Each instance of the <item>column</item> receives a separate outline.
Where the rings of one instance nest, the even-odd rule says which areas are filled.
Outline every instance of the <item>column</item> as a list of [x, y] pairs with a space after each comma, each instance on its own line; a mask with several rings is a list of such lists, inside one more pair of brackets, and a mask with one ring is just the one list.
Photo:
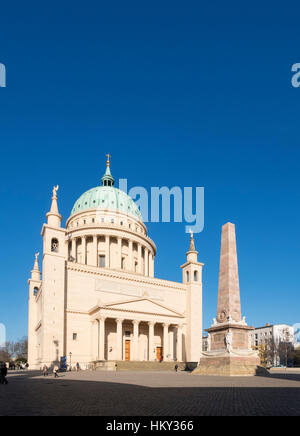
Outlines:
[[140, 273], [142, 273], [142, 249], [141, 244], [138, 243], [137, 245], [138, 251], [138, 268], [137, 272]]
[[98, 338], [99, 332], [99, 324], [98, 326], [99, 321], [98, 320], [94, 320], [92, 324], [92, 339], [91, 344], [92, 342], [92, 348], [91, 352], [92, 356], [92, 360], [98, 360], [99, 358], [99, 336]]
[[101, 316], [99, 320], [99, 360], [105, 360], [105, 349], [104, 351], [105, 343], [105, 319], [107, 319], [103, 316]]
[[134, 270], [133, 265], [133, 241], [131, 240], [129, 240], [129, 245], [128, 243], [129, 249], [129, 254], [128, 252], [129, 260], [128, 258], [129, 266], [129, 270], [132, 271]]
[[122, 328], [123, 319], [116, 319], [117, 325], [117, 329], [116, 348], [116, 359], [118, 360], [122, 360], [123, 343], [123, 339]]
[[169, 355], [169, 337], [168, 332], [169, 328], [169, 324], [165, 323], [163, 325], [163, 360], [166, 361], [170, 359], [168, 355]]
[[139, 337], [139, 325], [140, 321], [136, 320], [134, 320], [133, 323], [133, 335], [134, 353], [133, 352], [134, 359], [132, 360], [139, 360], [139, 349], [138, 345]]
[[109, 268], [110, 266], [110, 239], [109, 235], [106, 235], [105, 238], [105, 267]]
[[117, 268], [121, 269], [122, 267], [122, 238], [118, 238], [117, 240], [118, 244], [118, 261]]
[[93, 238], [94, 254], [94, 266], [98, 266], [98, 239], [97, 235], [94, 235]]
[[150, 277], [154, 277], [154, 258], [153, 253], [150, 253], [149, 258], [149, 275]]
[[149, 266], [149, 251], [146, 247], [144, 253], [145, 268], [144, 275], [147, 276], [149, 275], [148, 264]]
[[83, 236], [82, 239], [82, 263], [85, 264], [86, 264], [86, 236]]
[[155, 353], [153, 352], [154, 346], [154, 327], [155, 323], [153, 322], [148, 322], [149, 328], [149, 339], [148, 356], [148, 360], [152, 361], [155, 360]]
[[177, 328], [177, 336], [176, 351], [176, 355], [177, 361], [181, 362], [182, 360], [182, 325], [178, 325]]
[[76, 238], [73, 238], [72, 240], [72, 244], [71, 255], [73, 259], [74, 262], [76, 262]]

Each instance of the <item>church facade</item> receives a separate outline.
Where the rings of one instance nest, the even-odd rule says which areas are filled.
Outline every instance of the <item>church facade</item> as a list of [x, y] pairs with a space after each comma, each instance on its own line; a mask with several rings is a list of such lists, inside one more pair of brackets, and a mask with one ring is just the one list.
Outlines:
[[202, 265], [199, 261], [192, 234], [186, 260], [182, 267], [182, 283], [154, 278], [156, 246], [149, 236], [138, 207], [126, 193], [114, 187], [114, 180], [110, 171], [110, 163], [108, 158], [106, 171], [102, 179], [102, 185], [87, 191], [77, 200], [64, 227], [58, 210], [57, 197], [58, 186], [53, 188], [51, 209], [47, 216], [47, 222], [42, 229], [43, 247], [41, 271], [39, 267], [37, 253], [29, 282], [28, 361], [31, 369], [38, 369], [45, 364], [49, 366], [58, 362], [64, 356], [74, 364], [78, 362], [82, 368], [87, 368], [93, 362], [117, 361], [121, 360], [136, 361], [152, 361], [159, 360], [198, 363], [202, 347]]

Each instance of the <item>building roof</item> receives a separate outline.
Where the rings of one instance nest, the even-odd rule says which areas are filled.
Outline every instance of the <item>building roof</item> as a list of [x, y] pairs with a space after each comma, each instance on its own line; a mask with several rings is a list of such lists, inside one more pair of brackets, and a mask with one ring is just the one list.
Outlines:
[[79, 197], [72, 208], [71, 215], [91, 209], [101, 209], [105, 210], [118, 211], [135, 218], [140, 221], [143, 221], [141, 213], [138, 207], [130, 196], [128, 196], [125, 192], [114, 187], [114, 179], [111, 174], [108, 160], [105, 174], [102, 178], [102, 186], [98, 186], [88, 190]]

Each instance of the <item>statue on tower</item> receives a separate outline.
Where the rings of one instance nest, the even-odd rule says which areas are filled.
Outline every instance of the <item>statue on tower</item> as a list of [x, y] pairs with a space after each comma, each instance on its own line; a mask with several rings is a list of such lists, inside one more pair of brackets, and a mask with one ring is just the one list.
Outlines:
[[192, 229], [189, 230], [190, 234], [190, 244], [189, 251], [196, 251], [195, 248], [195, 243]]
[[59, 185], [55, 186], [53, 188], [53, 197], [51, 198], [56, 199], [57, 199], [57, 192], [59, 188]]

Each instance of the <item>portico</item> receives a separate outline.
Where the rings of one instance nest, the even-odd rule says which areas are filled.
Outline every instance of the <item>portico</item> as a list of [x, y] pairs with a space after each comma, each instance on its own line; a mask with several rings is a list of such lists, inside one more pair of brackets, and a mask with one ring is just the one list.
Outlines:
[[[93, 308], [91, 312], [92, 336], [92, 348], [93, 360], [159, 361], [161, 357], [166, 361], [182, 361], [182, 340], [183, 316], [179, 314], [172, 312], [168, 309], [148, 299], [136, 299], [122, 304], [122, 309], [113, 306], [120, 306], [119, 304], [111, 305], [108, 307]], [[156, 313], [139, 314], [135, 312], [130, 313], [129, 307], [148, 304], [155, 308]], [[169, 310], [171, 313], [163, 317], [158, 314], [159, 309], [166, 312]]]

